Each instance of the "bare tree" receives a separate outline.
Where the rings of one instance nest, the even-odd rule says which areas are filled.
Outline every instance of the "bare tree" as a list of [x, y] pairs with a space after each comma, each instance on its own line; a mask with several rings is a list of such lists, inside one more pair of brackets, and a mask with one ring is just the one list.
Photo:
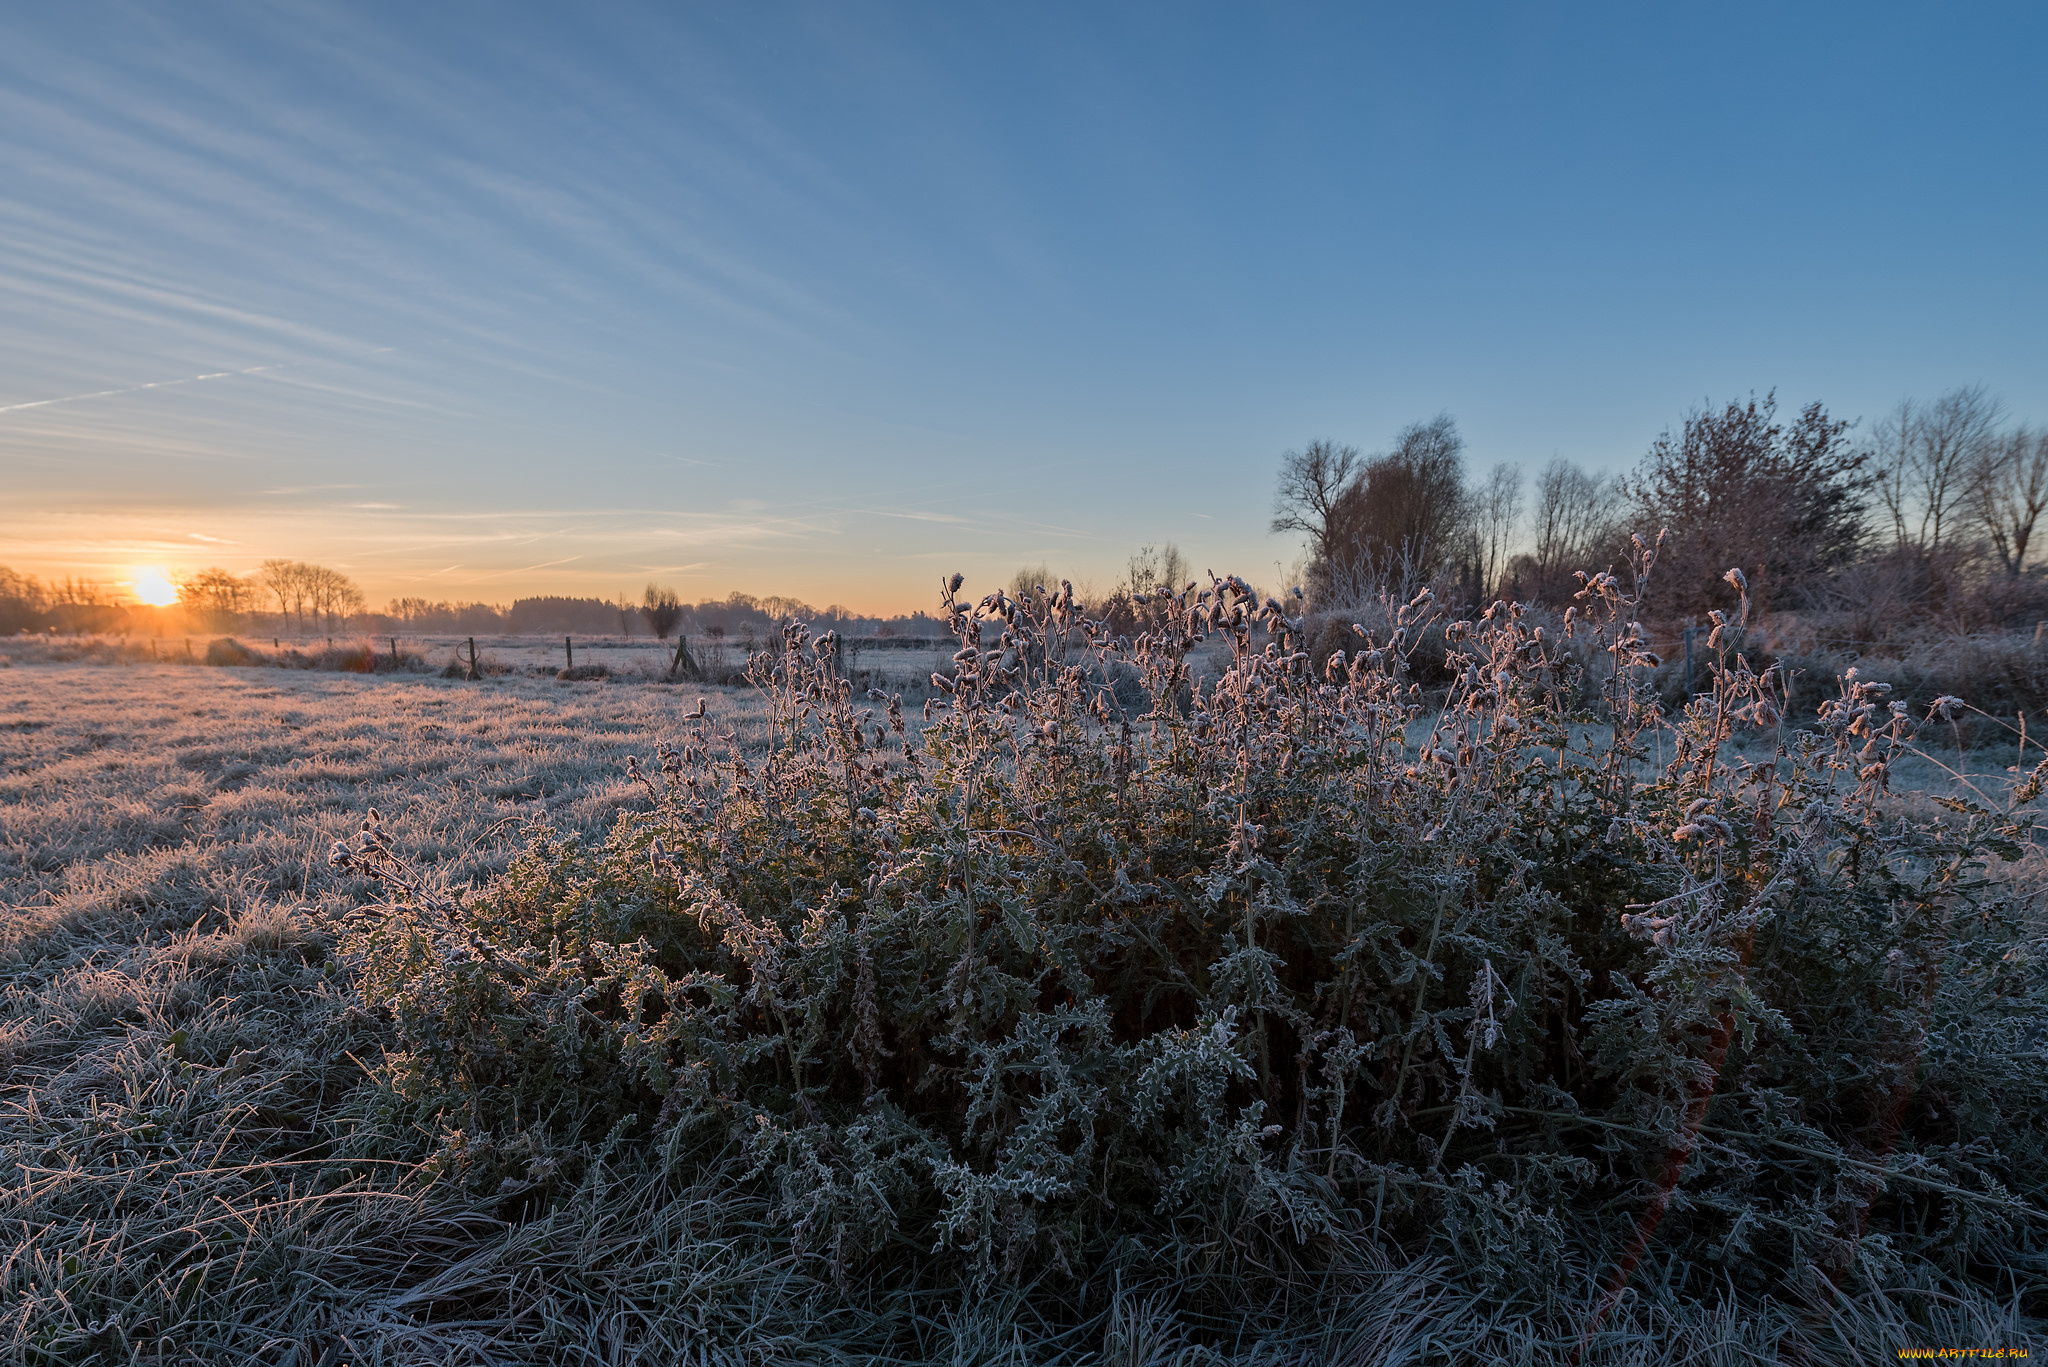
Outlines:
[[214, 627], [225, 626], [248, 610], [255, 596], [255, 586], [250, 582], [220, 567], [208, 567], [177, 583], [178, 601], [186, 609]]
[[16, 573], [5, 566], [0, 566], [0, 635], [8, 635], [33, 629], [42, 622], [46, 604], [46, 595], [42, 584], [35, 576]]
[[656, 636], [665, 641], [675, 629], [682, 616], [682, 604], [676, 592], [671, 588], [650, 583], [643, 593], [642, 610]]
[[386, 615], [410, 627], [427, 620], [435, 611], [436, 605], [420, 597], [410, 596], [391, 599], [386, 608]]
[[1504, 462], [1494, 466], [1486, 479], [1467, 496], [1473, 525], [1473, 559], [1478, 576], [1479, 598], [1489, 598], [1498, 592], [1504, 578], [1510, 548], [1520, 522], [1523, 503], [1522, 474], [1519, 466]]
[[104, 589], [95, 581], [67, 576], [64, 580], [52, 582], [49, 588], [49, 598], [52, 609], [63, 622], [68, 633], [80, 635], [101, 630], [113, 616], [113, 605]]
[[1873, 429], [1873, 452], [1877, 491], [1894, 529], [1895, 546], [1933, 553], [1942, 550], [1968, 522], [1975, 478], [1981, 472], [2003, 408], [1978, 385], [1953, 389], [1925, 406], [1905, 399]]
[[302, 631], [324, 624], [329, 631], [345, 623], [348, 618], [363, 609], [366, 597], [348, 576], [326, 567], [281, 559], [265, 560], [254, 580], [277, 603], [281, 619]]
[[1042, 561], [1035, 566], [1029, 565], [1022, 566], [1013, 574], [1006, 589], [1009, 596], [1017, 601], [1029, 601], [1035, 590], [1041, 586], [1055, 592], [1059, 589], [1059, 579], [1052, 574], [1047, 563]]
[[366, 600], [361, 591], [347, 575], [324, 566], [302, 565], [300, 569], [305, 583], [306, 600], [311, 617], [330, 631], [345, 625], [349, 618], [363, 609]]
[[1358, 449], [1318, 438], [1301, 451], [1283, 453], [1271, 532], [1299, 532], [1308, 536], [1311, 562], [1329, 562], [1338, 550], [1333, 541], [1338, 504], [1360, 467]]
[[283, 559], [272, 559], [264, 561], [256, 577], [261, 586], [276, 601], [280, 617], [287, 626], [304, 627], [309, 587], [306, 571], [310, 568], [302, 563]]
[[1574, 570], [1598, 568], [1593, 562], [1602, 541], [1607, 540], [1613, 524], [1614, 496], [1611, 485], [1566, 458], [1554, 457], [1537, 476], [1530, 559], [1537, 590], [1546, 598], [1568, 582]]
[[2034, 433], [2023, 426], [2001, 438], [1984, 443], [1971, 483], [1972, 508], [2006, 575], [2017, 577], [2025, 567], [2035, 529], [2048, 504], [2048, 432]]
[[1128, 559], [1126, 575], [1102, 606], [1102, 615], [1117, 631], [1135, 631], [1162, 619], [1164, 611], [1161, 595], [1183, 591], [1193, 580], [1192, 569], [1176, 545], [1170, 542], [1160, 546], [1146, 544]]
[[1186, 588], [1191, 579], [1191, 572], [1185, 558], [1174, 543], [1169, 542], [1159, 547], [1148, 544], [1129, 560], [1127, 585], [1131, 592], [1149, 595], [1164, 592], [1178, 592]]

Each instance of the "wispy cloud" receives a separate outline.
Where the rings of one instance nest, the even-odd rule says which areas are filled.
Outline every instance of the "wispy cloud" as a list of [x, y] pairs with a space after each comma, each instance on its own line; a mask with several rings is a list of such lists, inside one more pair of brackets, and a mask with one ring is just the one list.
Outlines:
[[584, 558], [579, 555], [550, 561], [542, 562], [488, 574], [477, 576], [475, 582], [488, 582], [573, 563]]
[[168, 388], [211, 380], [262, 373], [276, 367], [260, 366], [240, 370], [215, 372], [171, 380], [155, 381], [131, 386], [49, 398], [0, 406], [0, 414]]
[[[277, 555], [352, 567], [370, 592], [614, 591], [637, 575], [722, 577], [723, 587], [857, 600], [867, 576], [943, 537], [988, 562], [1060, 556], [1110, 538], [1061, 485], [1117, 478], [1083, 443], [1060, 450], [984, 416], [956, 376], [1020, 393], [1043, 378], [1007, 369], [1028, 339], [973, 293], [960, 261], [1002, 255], [1011, 273], [1064, 298], [1054, 265], [1020, 260], [1038, 210], [974, 118], [975, 95], [952, 68], [843, 20], [805, 20], [770, 62], [730, 27], [674, 13], [608, 11], [574, 21], [523, 10], [474, 42], [364, 11], [290, 5], [241, 11], [233, 30], [138, 10], [86, 41], [60, 17], [11, 21], [0, 57], [0, 371], [0, 483], [35, 514], [10, 526], [9, 563], [113, 575], [142, 550], [176, 567], [201, 554], [240, 570]], [[823, 72], [846, 114], [819, 119], [814, 76]]]

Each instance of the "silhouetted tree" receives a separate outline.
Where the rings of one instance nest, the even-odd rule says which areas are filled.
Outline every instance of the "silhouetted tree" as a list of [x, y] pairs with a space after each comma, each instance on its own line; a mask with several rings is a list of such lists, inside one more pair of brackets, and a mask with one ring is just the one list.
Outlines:
[[1609, 483], [1565, 458], [1555, 457], [1537, 474], [1528, 553], [1516, 557], [1509, 570], [1518, 596], [1557, 605], [1566, 603], [1579, 586], [1573, 575], [1576, 570], [1605, 568], [1596, 562], [1620, 537], [1614, 523], [1615, 494]]
[[49, 585], [48, 594], [50, 609], [68, 633], [79, 635], [100, 631], [108, 626], [118, 615], [116, 607], [107, 593], [96, 581], [68, 576]]
[[1521, 468], [1507, 462], [1495, 465], [1484, 482], [1469, 491], [1466, 501], [1470, 523], [1467, 557], [1476, 574], [1474, 601], [1490, 600], [1501, 591], [1512, 546], [1520, 522], [1523, 498]]
[[1369, 458], [1337, 500], [1334, 511], [1330, 558], [1339, 570], [1384, 577], [1396, 560], [1407, 559], [1426, 566], [1448, 560], [1458, 550], [1458, 536], [1469, 516], [1463, 477], [1463, 441], [1450, 414], [1443, 414], [1425, 423], [1414, 423], [1400, 433], [1392, 450]]
[[1029, 602], [1037, 589], [1042, 587], [1051, 593], [1059, 592], [1059, 579], [1054, 576], [1044, 561], [1035, 566], [1028, 565], [1022, 566], [1014, 573], [1006, 587], [1006, 591], [1010, 597], [1019, 601]]
[[1102, 606], [1101, 615], [1114, 629], [1124, 632], [1136, 631], [1161, 619], [1165, 610], [1160, 595], [1182, 592], [1192, 580], [1192, 571], [1176, 544], [1169, 542], [1161, 546], [1145, 545], [1128, 560], [1126, 576]]
[[1696, 615], [1733, 598], [1722, 577], [1729, 568], [1743, 569], [1753, 605], [1762, 610], [1780, 590], [1811, 595], [1834, 573], [1855, 560], [1864, 544], [1870, 488], [1869, 455], [1845, 439], [1849, 423], [1831, 418], [1821, 404], [1809, 404], [1789, 426], [1777, 422], [1775, 394], [1690, 413], [1678, 430], [1661, 433], [1636, 471], [1619, 484], [1631, 523], [1645, 538], [1663, 529], [1671, 534], [1651, 583], [1650, 602], [1660, 614]]
[[9, 635], [40, 628], [44, 623], [47, 598], [43, 585], [35, 576], [20, 574], [0, 565], [0, 635]]
[[2002, 406], [1979, 386], [1968, 386], [1949, 391], [1927, 405], [1906, 399], [1875, 427], [1871, 452], [1875, 487], [1893, 528], [1895, 547], [1937, 554], [1967, 526], [1974, 483], [1994, 442]]
[[2017, 577], [2025, 567], [2037, 525], [2048, 505], [2048, 432], [2035, 433], [2023, 426], [1999, 439], [1985, 444], [1972, 482], [1973, 510], [2006, 576]]
[[1303, 451], [1283, 453], [1270, 530], [1275, 533], [1300, 532], [1308, 537], [1310, 563], [1327, 563], [1337, 558], [1337, 507], [1359, 468], [1359, 454], [1356, 448], [1321, 439], [1311, 442]]
[[250, 582], [220, 567], [208, 567], [179, 582], [177, 586], [179, 604], [195, 617], [215, 628], [225, 627], [249, 609], [255, 598], [256, 588]]
[[[1317, 602], [1335, 603], [1372, 595], [1391, 580], [1426, 582], [1457, 561], [1470, 593], [1478, 595], [1480, 539], [1474, 513], [1483, 501], [1469, 496], [1463, 481], [1464, 442], [1449, 414], [1404, 428], [1392, 449], [1361, 461], [1355, 448], [1320, 440], [1283, 456], [1271, 530], [1307, 533], [1306, 585]], [[1511, 527], [1519, 490], [1512, 472], [1504, 472], [1489, 490]]]
[[348, 576], [326, 567], [281, 559], [265, 560], [254, 580], [277, 604], [281, 619], [302, 630], [323, 625], [331, 631], [345, 624], [348, 618], [362, 610], [365, 604], [364, 595]]
[[642, 611], [658, 639], [666, 640], [673, 632], [682, 615], [682, 604], [676, 592], [671, 588], [650, 583], [643, 594]]

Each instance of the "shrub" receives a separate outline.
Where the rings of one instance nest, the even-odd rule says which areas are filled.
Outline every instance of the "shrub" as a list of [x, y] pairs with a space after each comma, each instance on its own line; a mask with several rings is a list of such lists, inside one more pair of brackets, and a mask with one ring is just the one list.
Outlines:
[[[633, 778], [643, 798], [598, 849], [543, 833], [496, 881], [456, 896], [396, 860], [376, 816], [333, 859], [386, 877], [394, 895], [345, 939], [362, 993], [394, 1020], [393, 1085], [448, 1132], [447, 1162], [487, 1189], [566, 1190], [579, 1164], [626, 1146], [692, 1169], [732, 1162], [794, 1247], [834, 1269], [931, 1262], [1065, 1278], [1133, 1259], [1176, 1276], [1356, 1264], [1376, 1242], [1444, 1256], [1465, 1282], [1532, 1304], [1599, 1274], [1611, 1300], [1640, 1265], [1669, 1262], [1746, 1296], [1815, 1296], [1883, 1281], [1907, 1261], [1982, 1280], [2041, 1258], [2048, 1096], [2037, 1045], [2048, 1011], [2040, 926], [1983, 874], [1987, 858], [2018, 856], [2028, 819], [1955, 802], [1944, 821], [1912, 821], [1885, 794], [1889, 766], [1912, 743], [1913, 719], [1852, 670], [1812, 731], [1785, 735], [1774, 763], [1724, 760], [1730, 727], [1783, 728], [1776, 683], [1721, 650], [1714, 689], [1672, 720], [1677, 760], [1648, 772], [1642, 739], [1661, 723], [1635, 611], [1654, 554], [1641, 552], [1635, 593], [1596, 574], [1554, 633], [1507, 604], [1472, 622], [1441, 622], [1423, 593], [1312, 669], [1304, 621], [1232, 579], [1184, 594], [1126, 649], [1062, 594], [943, 603], [960, 648], [915, 733], [892, 696], [859, 702], [835, 668], [836, 638], [792, 626], [753, 663], [775, 741], [761, 760], [698, 719]], [[1613, 742], [1585, 750], [1579, 655], [1589, 650], [1610, 666], [1596, 689]], [[1449, 692], [1425, 714], [1411, 656], [1440, 630]], [[1213, 683], [1190, 676], [1189, 652], [1218, 634], [1231, 664]], [[1118, 707], [1114, 665], [1143, 681], [1142, 707]], [[2048, 778], [2045, 759], [2015, 796], [2030, 802]]]
[[211, 666], [245, 667], [262, 662], [256, 654], [233, 638], [221, 638], [210, 642], [205, 653], [205, 663]]

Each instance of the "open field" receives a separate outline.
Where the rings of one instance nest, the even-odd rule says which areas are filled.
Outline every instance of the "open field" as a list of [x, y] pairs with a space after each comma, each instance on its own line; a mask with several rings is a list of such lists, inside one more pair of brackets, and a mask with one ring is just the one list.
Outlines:
[[[456, 889], [498, 873], [536, 822], [595, 839], [642, 797], [625, 764], [679, 738], [702, 697], [714, 730], [756, 753], [767, 739], [762, 701], [751, 691], [502, 675], [483, 682], [258, 669], [21, 664], [0, 673], [0, 1240], [16, 1248], [0, 1278], [0, 1362], [626, 1362], [685, 1343], [704, 1360], [801, 1361], [862, 1354], [863, 1332], [834, 1310], [830, 1282], [749, 1251], [743, 1236], [762, 1211], [723, 1207], [671, 1176], [622, 1176], [596, 1196], [542, 1216], [440, 1182], [419, 1148], [377, 1133], [376, 1032], [330, 954], [343, 918], [379, 890], [328, 865], [326, 851], [377, 807], [399, 853]], [[1089, 1342], [1028, 1349], [1022, 1304], [988, 1293], [908, 1315], [894, 1351], [909, 1360], [1221, 1362], [1143, 1300], [1118, 1301]], [[1353, 1302], [1323, 1341], [1247, 1347], [1235, 1361], [1466, 1361], [1455, 1345], [1485, 1309], [1425, 1264], [1386, 1267], [1375, 1296]], [[1784, 1325], [1712, 1314], [1657, 1338], [1635, 1329], [1601, 1338], [1589, 1360], [1747, 1362], [1767, 1358]], [[2009, 756], [1977, 752], [1901, 762], [1896, 781], [1936, 796], [1965, 791], [1953, 768], [1991, 797], [2010, 787]], [[2018, 1304], [1984, 1300], [1934, 1311], [1956, 1343], [2023, 1345], [2032, 1331]], [[1857, 1334], [1917, 1345], [1929, 1331], [1878, 1300]]]
[[[652, 682], [668, 679], [677, 643], [641, 636], [490, 635], [475, 637], [438, 634], [340, 635], [290, 635], [195, 633], [161, 637], [111, 635], [0, 637], [0, 664], [121, 663], [178, 666], [203, 664], [216, 642], [234, 642], [252, 651], [261, 664], [276, 659], [316, 660], [339, 651], [358, 650], [376, 671], [431, 673], [465, 670], [472, 643], [480, 669], [488, 677], [546, 678], [569, 666], [600, 666], [624, 682]], [[931, 672], [948, 666], [955, 643], [914, 638], [853, 638], [846, 643], [846, 667], [864, 681], [900, 689], [917, 687]], [[762, 640], [747, 637], [715, 638], [699, 634], [688, 638], [692, 661], [718, 679], [738, 675]]]
[[[750, 738], [756, 715], [726, 691], [580, 686], [508, 678], [481, 684], [265, 670], [27, 666], [0, 673], [0, 992], [10, 1242], [16, 1243], [0, 1329], [0, 1361], [120, 1361], [158, 1337], [132, 1314], [116, 1330], [30, 1348], [20, 1335], [41, 1294], [86, 1300], [119, 1259], [135, 1206], [107, 1205], [112, 1224], [63, 1226], [68, 1183], [81, 1211], [100, 1208], [98, 1183], [129, 1165], [162, 1175], [163, 1212], [173, 1227], [193, 1215], [179, 1206], [175, 1174], [241, 1209], [294, 1200], [295, 1170], [240, 1168], [294, 1147], [288, 1132], [319, 1129], [347, 1039], [330, 1028], [343, 998], [323, 969], [333, 919], [370, 889], [328, 869], [327, 844], [359, 827], [372, 803], [387, 811], [412, 854], [460, 881], [500, 868], [526, 823], [544, 819], [566, 832], [602, 830], [628, 795], [624, 756], [649, 753], [696, 697]], [[192, 1340], [186, 1357], [165, 1340], [163, 1361], [292, 1360], [286, 1334], [277, 1342]], [[55, 1262], [77, 1269], [35, 1291], [30, 1267]], [[455, 1360], [434, 1348], [406, 1361]], [[27, 1202], [40, 1216], [26, 1233]]]

